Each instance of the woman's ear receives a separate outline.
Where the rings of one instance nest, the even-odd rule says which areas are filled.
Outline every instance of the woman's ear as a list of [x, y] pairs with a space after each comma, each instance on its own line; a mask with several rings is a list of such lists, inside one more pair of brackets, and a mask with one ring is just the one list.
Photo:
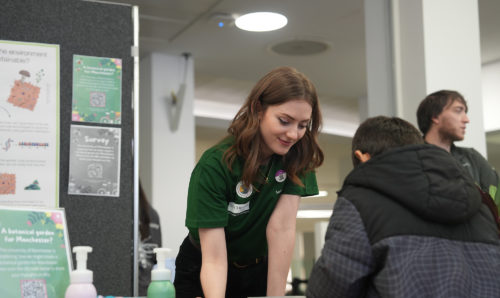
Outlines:
[[357, 159], [362, 163], [363, 163], [371, 159], [371, 155], [368, 153], [363, 153], [359, 150], [355, 150], [354, 154]]

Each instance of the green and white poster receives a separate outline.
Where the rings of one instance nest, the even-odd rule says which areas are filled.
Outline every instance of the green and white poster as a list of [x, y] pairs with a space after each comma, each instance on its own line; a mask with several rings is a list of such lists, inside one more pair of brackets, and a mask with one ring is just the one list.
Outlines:
[[115, 124], [121, 124], [122, 74], [122, 60], [115, 58], [94, 57], [90, 56], [73, 55], [73, 88], [72, 111], [72, 121], [81, 122], [85, 122]]
[[58, 198], [59, 184], [59, 84], [59, 45], [10, 41], [0, 40], [0, 205], [11, 206], [17, 206], [55, 208], [59, 206]]
[[60, 209], [26, 209], [7, 207], [0, 207], [0, 286], [2, 297], [46, 297], [50, 298], [63, 297], [69, 282], [69, 274], [71, 270], [71, 258], [64, 211]]

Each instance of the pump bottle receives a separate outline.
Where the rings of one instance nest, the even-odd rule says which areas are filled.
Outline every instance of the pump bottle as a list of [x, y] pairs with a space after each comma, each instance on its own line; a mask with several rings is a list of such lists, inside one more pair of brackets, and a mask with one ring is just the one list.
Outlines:
[[73, 251], [76, 255], [76, 260], [77, 268], [70, 273], [70, 284], [65, 293], [65, 298], [97, 298], [97, 292], [95, 287], [92, 282], [93, 282], [93, 272], [87, 269], [87, 254], [92, 251], [92, 247], [88, 246], [73, 246]]
[[151, 272], [151, 282], [148, 287], [147, 294], [147, 298], [175, 298], [175, 289], [170, 279], [171, 277], [171, 271], [166, 268], [166, 259], [171, 249], [165, 248], [156, 248], [153, 250], [156, 254], [157, 262], [157, 266]]

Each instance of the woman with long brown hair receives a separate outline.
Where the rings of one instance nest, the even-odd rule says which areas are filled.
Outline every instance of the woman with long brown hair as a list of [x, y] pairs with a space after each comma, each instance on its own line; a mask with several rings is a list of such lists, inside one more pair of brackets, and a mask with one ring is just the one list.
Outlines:
[[284, 295], [287, 276], [295, 243], [295, 223], [300, 197], [318, 194], [314, 170], [323, 163], [323, 153], [318, 144], [317, 138], [322, 121], [316, 89], [308, 78], [294, 68], [281, 67], [273, 70], [260, 79], [235, 117], [228, 130], [228, 136], [204, 153], [192, 173], [189, 185], [186, 224], [190, 232], [181, 246], [176, 261], [176, 277], [174, 282], [177, 297], [223, 297], [276, 296]]

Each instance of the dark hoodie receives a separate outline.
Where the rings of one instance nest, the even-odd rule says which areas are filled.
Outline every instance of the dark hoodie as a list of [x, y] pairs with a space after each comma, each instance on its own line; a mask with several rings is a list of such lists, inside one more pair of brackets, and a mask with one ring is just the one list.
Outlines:
[[326, 241], [321, 256], [315, 265], [310, 277], [307, 292], [307, 297], [500, 297], [500, 245], [493, 216], [487, 206], [483, 204], [478, 190], [466, 171], [445, 151], [433, 145], [415, 145], [395, 149], [375, 157], [354, 169], [347, 177], [341, 190], [326, 234]]

